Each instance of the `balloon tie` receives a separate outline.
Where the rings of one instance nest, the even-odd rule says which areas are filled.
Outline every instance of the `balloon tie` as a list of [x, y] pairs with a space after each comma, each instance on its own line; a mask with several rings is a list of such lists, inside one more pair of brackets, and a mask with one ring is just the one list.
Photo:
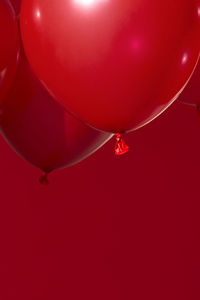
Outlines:
[[48, 174], [49, 173], [45, 173], [45, 174], [41, 176], [39, 180], [40, 184], [48, 186], [46, 185], [49, 185]]
[[125, 142], [122, 137], [122, 134], [119, 134], [119, 133], [115, 135], [116, 137], [115, 151], [115, 155], [120, 156], [118, 155], [122, 155], [128, 152], [129, 151], [129, 147]]

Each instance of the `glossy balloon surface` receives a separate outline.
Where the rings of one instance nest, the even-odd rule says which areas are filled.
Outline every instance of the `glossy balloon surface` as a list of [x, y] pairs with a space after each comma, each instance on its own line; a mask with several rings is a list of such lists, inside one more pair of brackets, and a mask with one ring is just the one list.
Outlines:
[[15, 82], [6, 99], [3, 104], [1, 115], [0, 127], [4, 136], [15, 151], [28, 161], [46, 172], [72, 165], [82, 160], [91, 154], [106, 142], [111, 136], [110, 134], [97, 131], [87, 126], [67, 113], [56, 103], [52, 99], [41, 85], [32, 72], [28, 63], [23, 53], [21, 53], [20, 62], [17, 72]]
[[163, 111], [177, 96], [186, 83], [193, 70], [199, 56], [200, 16], [200, 3], [196, 0], [91, 0], [23, 0], [22, 4], [21, 19], [21, 29], [26, 52], [33, 68], [39, 78], [55, 98], [65, 107], [86, 122], [97, 128], [112, 132], [123, 132], [137, 128], [149, 122]]
[[19, 53], [19, 39], [17, 18], [12, 7], [11, 6], [9, 0], [1, 0], [0, 3], [0, 105], [5, 97], [14, 79], [15, 74], [17, 66]]

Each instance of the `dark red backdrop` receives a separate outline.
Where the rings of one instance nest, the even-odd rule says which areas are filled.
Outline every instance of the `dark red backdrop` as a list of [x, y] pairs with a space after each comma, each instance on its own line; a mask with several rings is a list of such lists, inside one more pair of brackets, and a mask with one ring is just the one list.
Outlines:
[[50, 176], [51, 186], [42, 186], [37, 182], [41, 172], [25, 162], [12, 151], [1, 137], [0, 142], [0, 160], [1, 170], [0, 174], [1, 190], [0, 213], [0, 299], [5, 300], [85, 299], [90, 300], [125, 300], [133, 299], [200, 300], [200, 149], [200, 122], [196, 117], [196, 112], [193, 108], [176, 103], [169, 110], [147, 127], [130, 134], [126, 138], [132, 148], [129, 154], [119, 158], [113, 155], [113, 140], [102, 149], [85, 161], [74, 167], [60, 171]]

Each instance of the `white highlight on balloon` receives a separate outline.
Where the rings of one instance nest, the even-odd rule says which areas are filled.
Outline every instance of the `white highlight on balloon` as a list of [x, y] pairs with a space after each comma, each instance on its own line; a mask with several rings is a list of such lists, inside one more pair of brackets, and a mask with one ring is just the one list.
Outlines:
[[88, 7], [93, 5], [96, 4], [100, 3], [101, 2], [106, 2], [109, 0], [75, 0], [73, 1], [77, 4], [81, 4], [80, 5]]
[[40, 11], [38, 9], [36, 12], [36, 17], [39, 18], [40, 18], [41, 14], [40, 16]]
[[185, 64], [187, 62], [188, 58], [188, 57], [187, 53], [185, 53], [182, 58], [182, 64]]
[[198, 7], [197, 11], [199, 18], [200, 16], [200, 7]]

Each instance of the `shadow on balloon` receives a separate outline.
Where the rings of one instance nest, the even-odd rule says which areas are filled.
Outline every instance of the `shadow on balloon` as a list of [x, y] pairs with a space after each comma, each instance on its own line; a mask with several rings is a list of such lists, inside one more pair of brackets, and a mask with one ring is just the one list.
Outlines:
[[45, 173], [40, 179], [41, 184], [48, 184], [48, 180], [47, 175], [51, 172], [57, 169], [68, 167], [77, 163], [89, 156], [111, 138], [111, 134], [100, 132], [87, 126], [67, 113], [56, 103], [42, 86], [31, 70], [22, 48], [19, 65], [14, 83], [10, 91], [1, 108], [1, 117], [0, 128], [3, 135], [14, 150], [22, 157], [35, 166], [41, 169]]

